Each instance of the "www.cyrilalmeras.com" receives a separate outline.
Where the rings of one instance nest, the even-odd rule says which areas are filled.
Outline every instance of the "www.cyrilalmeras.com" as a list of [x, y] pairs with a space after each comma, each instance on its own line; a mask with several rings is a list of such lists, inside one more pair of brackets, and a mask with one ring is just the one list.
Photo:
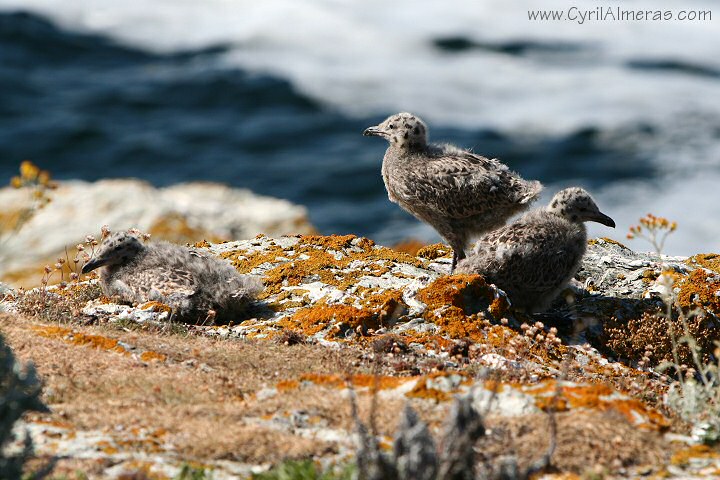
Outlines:
[[590, 9], [573, 6], [565, 9], [546, 9], [528, 10], [528, 19], [532, 21], [569, 21], [581, 24], [593, 22], [632, 21], [636, 22], [645, 21], [678, 21], [707, 22], [712, 21], [712, 10], [697, 10], [629, 9], [618, 6], [600, 6]]

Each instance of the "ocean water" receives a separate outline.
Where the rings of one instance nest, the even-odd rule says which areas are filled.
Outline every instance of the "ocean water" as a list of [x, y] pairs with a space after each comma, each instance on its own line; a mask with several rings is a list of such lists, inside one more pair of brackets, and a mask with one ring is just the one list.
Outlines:
[[[579, 184], [591, 190], [602, 209], [619, 223], [616, 231], [593, 225], [590, 233], [623, 239], [630, 225], [649, 212], [678, 221], [679, 229], [667, 241], [666, 253], [680, 255], [720, 249], [720, 5], [713, 0], [671, 1], [630, 0], [617, 3], [628, 10], [710, 10], [711, 21], [529, 21], [528, 10], [539, 8], [533, 0], [451, 0], [447, 2], [319, 0], [204, 0], [156, 0], [150, 4], [140, 0], [0, 0], [0, 182], [10, 178], [22, 159], [31, 159], [60, 178], [140, 177], [160, 186], [191, 180], [219, 181], [307, 205], [313, 223], [324, 233], [357, 233], [388, 244], [410, 237], [433, 241], [436, 234], [388, 201], [379, 172], [385, 143], [377, 138], [362, 138], [361, 130], [400, 110], [420, 114], [430, 125], [431, 140], [455, 143], [486, 155], [498, 157], [528, 178], [539, 179], [547, 185], [544, 201], [561, 187]], [[610, 3], [581, 0], [575, 4], [587, 11]], [[567, 2], [549, 1], [542, 8], [567, 8]], [[634, 240], [630, 246], [645, 250], [649, 246]]]

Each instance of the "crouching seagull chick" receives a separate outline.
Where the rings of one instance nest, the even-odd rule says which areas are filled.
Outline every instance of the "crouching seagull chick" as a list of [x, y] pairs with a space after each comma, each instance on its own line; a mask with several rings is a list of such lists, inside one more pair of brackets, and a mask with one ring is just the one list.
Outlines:
[[601, 212], [588, 192], [575, 186], [558, 192], [547, 207], [526, 214], [515, 222], [490, 233], [481, 238], [476, 245], [473, 254], [458, 264], [457, 272], [480, 274], [506, 292], [515, 308], [531, 313], [544, 311], [577, 273], [587, 246], [587, 233], [584, 222], [593, 221], [614, 228], [616, 223], [609, 217]]
[[382, 174], [389, 199], [417, 218], [432, 226], [453, 248], [452, 272], [459, 260], [465, 258], [465, 248], [470, 238], [503, 226], [509, 217], [526, 209], [537, 197], [542, 189], [540, 182], [524, 180], [497, 159], [490, 159], [450, 145], [440, 144], [427, 144], [427, 127], [420, 118], [409, 113], [401, 113], [391, 116], [378, 125], [366, 129], [363, 135], [384, 137], [390, 144], [384, 156], [382, 167]]
[[162, 241], [147, 245], [128, 232], [118, 232], [105, 239], [94, 256], [82, 267], [82, 274], [99, 268], [100, 283], [104, 294], [109, 297], [118, 297], [123, 301], [138, 303], [157, 301], [172, 307], [174, 316], [184, 321], [196, 322], [208, 319], [219, 321], [234, 320], [245, 314], [249, 305], [262, 289], [262, 283], [252, 276], [240, 275], [232, 265], [212, 256], [198, 253], [181, 246]]

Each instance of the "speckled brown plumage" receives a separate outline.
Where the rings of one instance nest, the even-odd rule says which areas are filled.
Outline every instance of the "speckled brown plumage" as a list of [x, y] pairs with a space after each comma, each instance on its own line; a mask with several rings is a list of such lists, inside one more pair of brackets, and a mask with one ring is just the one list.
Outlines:
[[555, 195], [548, 206], [526, 214], [515, 222], [483, 236], [477, 243], [472, 254], [458, 264], [457, 272], [481, 274], [507, 293], [514, 307], [529, 312], [536, 312], [544, 310], [573, 277], [577, 271], [587, 246], [587, 232], [583, 222], [594, 221], [614, 228], [614, 221], [602, 213], [588, 193], [580, 188], [570, 188], [561, 191]]
[[532, 201], [536, 199], [542, 188], [539, 182], [525, 180], [496, 159], [490, 159], [450, 145], [427, 144], [427, 128], [420, 118], [409, 113], [400, 113], [390, 117], [377, 126], [366, 129], [364, 135], [383, 136], [390, 144], [383, 159], [382, 174], [389, 198], [417, 218], [429, 224], [450, 244], [454, 251], [452, 269], [458, 260], [465, 257], [465, 248], [470, 238], [504, 225], [509, 217], [526, 209]]
[[227, 321], [240, 319], [256, 295], [262, 288], [261, 282], [252, 276], [240, 275], [230, 264], [211, 255], [191, 250], [181, 246], [161, 241], [146, 245], [134, 236], [126, 232], [118, 232], [105, 239], [94, 256], [83, 268], [83, 274], [100, 267], [100, 283], [104, 294], [110, 297], [118, 297], [123, 301], [138, 303], [157, 301], [169, 305], [177, 319], [190, 322], [202, 321], [209, 317], [215, 320]]

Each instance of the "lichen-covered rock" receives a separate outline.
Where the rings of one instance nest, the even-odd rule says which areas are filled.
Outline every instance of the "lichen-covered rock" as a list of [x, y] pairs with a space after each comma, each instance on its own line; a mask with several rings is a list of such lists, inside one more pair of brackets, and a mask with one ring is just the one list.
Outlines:
[[[108, 179], [95, 182], [73, 181], [59, 182], [57, 189], [51, 191], [51, 202], [35, 213], [19, 231], [8, 235], [1, 228], [13, 226], [0, 220], [0, 236], [4, 240], [0, 257], [0, 277], [13, 284], [37, 285], [41, 275], [42, 263], [51, 263], [90, 234], [97, 234], [99, 226], [106, 224], [113, 230], [137, 228], [156, 237], [179, 243], [194, 241], [200, 238], [216, 241], [252, 237], [262, 232], [275, 236], [291, 233], [312, 233], [314, 229], [308, 220], [306, 208], [283, 200], [258, 195], [244, 189], [237, 189], [214, 183], [186, 183], [163, 188], [156, 188], [146, 182], [130, 179]], [[28, 191], [9, 188], [0, 189], [0, 219], [13, 217], [13, 212], [23, 211], [31, 201]]]
[[[374, 394], [385, 418], [401, 415], [398, 406], [409, 402], [426, 416], [445, 416], [454, 396], [467, 394], [493, 430], [481, 442], [499, 442], [499, 436], [517, 427], [518, 435], [528, 434], [524, 424], [541, 425], [542, 432], [547, 432], [546, 412], [554, 412], [561, 430], [557, 448], [572, 452], [576, 443], [593, 460], [600, 444], [608, 443], [608, 455], [622, 464], [608, 467], [623, 478], [640, 478], [648, 472], [634, 463], [639, 451], [622, 447], [626, 432], [654, 445], [664, 442], [661, 435], [675, 425], [662, 401], [669, 382], [647, 368], [638, 368], [638, 360], [649, 354], [652, 366], [667, 358], [670, 343], [668, 320], [661, 316], [670, 297], [676, 302], [670, 323], [679, 330], [686, 324], [702, 348], [710, 349], [717, 335], [719, 257], [705, 254], [689, 258], [666, 257], [634, 252], [611, 240], [592, 240], [576, 283], [545, 315], [531, 317], [515, 312], [503, 292], [477, 275], [448, 275], [451, 251], [440, 246], [422, 247], [415, 256], [392, 250], [356, 236], [294, 236], [273, 238], [261, 235], [253, 239], [221, 243], [199, 242], [194, 246], [225, 259], [242, 273], [259, 277], [265, 286], [249, 320], [221, 325], [189, 325], [190, 333], [230, 339], [262, 339], [289, 346], [310, 343], [371, 364], [373, 370], [328, 373], [304, 372], [282, 380], [269, 377], [262, 387], [243, 396], [243, 422], [326, 442], [337, 447], [329, 459], [347, 458], [353, 447], [349, 430], [329, 414], [345, 407], [351, 386], [360, 399]], [[8, 311], [44, 316], [48, 305], [59, 305], [52, 315], [100, 325], [167, 326], [171, 313], [163, 304], [118, 305], [98, 295], [95, 280], [42, 292], [8, 292], [0, 303]], [[66, 345], [99, 349], [153, 364], [174, 364], [173, 356], [84, 333], [71, 326], [44, 326], [33, 330], [38, 336], [61, 339]], [[656, 455], [681, 449], [668, 441], [642, 458], [657, 462], [649, 471], [669, 477], [694, 478], [694, 463], [670, 466]], [[583, 461], [566, 461], [566, 470], [580, 475]], [[545, 439], [541, 449], [517, 454], [535, 460], [546, 449]], [[389, 433], [386, 427], [378, 437], [378, 448], [385, 448]], [[41, 307], [29, 311], [33, 296], [40, 295]], [[720, 459], [707, 464], [720, 467]], [[507, 428], [493, 429], [493, 422]]]
[[[677, 338], [687, 334], [692, 335], [708, 359], [720, 337], [720, 256], [715, 254], [698, 255], [688, 258], [635, 252], [617, 242], [605, 239], [592, 240], [577, 279], [585, 284], [585, 290], [572, 305], [564, 308], [576, 318], [575, 328], [590, 327], [586, 333], [588, 339], [616, 357], [637, 360], [647, 357], [652, 364], [673, 360], [671, 334]], [[686, 345], [681, 345], [678, 352], [681, 363], [692, 363], [692, 356]]]

